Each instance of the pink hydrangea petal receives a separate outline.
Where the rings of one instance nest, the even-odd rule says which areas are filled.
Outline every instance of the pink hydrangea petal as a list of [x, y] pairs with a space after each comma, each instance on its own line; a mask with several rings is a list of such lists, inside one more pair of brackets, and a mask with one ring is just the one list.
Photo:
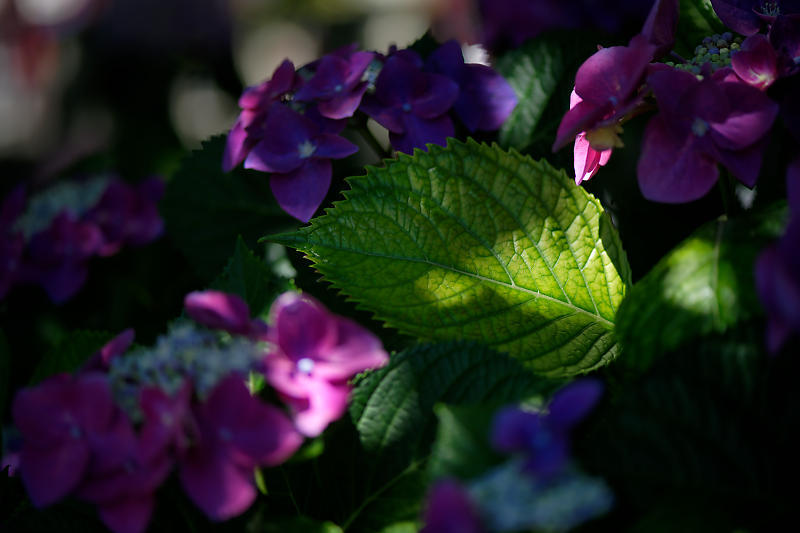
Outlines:
[[250, 329], [250, 316], [248, 304], [237, 295], [213, 290], [197, 291], [187, 294], [184, 300], [184, 307], [188, 315], [197, 322], [212, 329], [220, 329], [236, 334], [247, 334]]
[[294, 361], [307, 357], [316, 358], [317, 354], [325, 352], [333, 347], [337, 339], [336, 324], [329, 312], [313, 297], [292, 292], [286, 292], [279, 296], [272, 305], [270, 312], [270, 318], [273, 328], [272, 334], [274, 341], [283, 353]]

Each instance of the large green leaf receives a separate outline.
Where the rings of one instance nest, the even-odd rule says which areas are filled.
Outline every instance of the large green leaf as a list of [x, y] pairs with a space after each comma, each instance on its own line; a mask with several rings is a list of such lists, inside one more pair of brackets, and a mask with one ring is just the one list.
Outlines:
[[241, 235], [248, 246], [254, 248], [259, 237], [269, 231], [283, 231], [296, 225], [296, 221], [284, 213], [276, 203], [270, 191], [268, 175], [238, 168], [230, 173], [224, 173], [221, 168], [225, 137], [217, 136], [203, 143], [202, 149], [192, 152], [182, 163], [180, 168], [168, 183], [161, 205], [161, 211], [165, 220], [167, 232], [203, 278], [211, 280], [221, 271], [234, 251], [237, 237]]
[[765, 246], [780, 234], [786, 214], [784, 206], [776, 206], [767, 211], [732, 221], [724, 217], [703, 226], [666, 256], [643, 278], [631, 290], [620, 307], [617, 319], [617, 334], [624, 351], [623, 361], [626, 367], [640, 370], [647, 367], [658, 354], [674, 349], [690, 339], [714, 332], [722, 333], [738, 322], [749, 318], [760, 312], [760, 304], [755, 290], [754, 267], [756, 257]]
[[690, 57], [694, 54], [695, 47], [701, 44], [702, 39], [713, 34], [725, 32], [726, 28], [721, 22], [714, 11], [709, 0], [680, 0], [680, 13], [676, 38], [676, 49], [680, 54], [684, 54]]
[[553, 38], [538, 38], [506, 54], [497, 61], [496, 68], [499, 73], [504, 76], [514, 90], [519, 103], [499, 131], [499, 143], [504, 146], [514, 147], [519, 150], [524, 150], [532, 144], [536, 130], [543, 113], [564, 76], [568, 70], [565, 56], [569, 51], [560, 40]]
[[631, 274], [618, 237], [599, 201], [549, 165], [494, 146], [451, 140], [446, 148], [431, 145], [428, 152], [416, 151], [413, 157], [402, 155], [384, 168], [369, 168], [366, 177], [348, 179], [352, 189], [345, 193], [346, 199], [295, 233], [273, 236], [273, 240], [303, 250], [326, 279], [387, 323], [405, 333], [432, 340], [473, 339], [513, 355], [535, 371], [549, 376], [568, 376], [592, 370], [612, 360], [618, 351], [612, 326]]

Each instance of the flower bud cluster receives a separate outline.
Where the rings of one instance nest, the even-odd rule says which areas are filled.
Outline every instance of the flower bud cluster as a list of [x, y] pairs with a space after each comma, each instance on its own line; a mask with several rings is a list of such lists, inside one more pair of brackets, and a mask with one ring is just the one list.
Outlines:
[[704, 65], [709, 65], [712, 72], [724, 67], [730, 67], [732, 58], [740, 49], [743, 39], [739, 36], [734, 37], [732, 33], [726, 32], [720, 35], [716, 34], [704, 38], [702, 44], [695, 47], [695, 55], [684, 63], [666, 62], [667, 65], [675, 67], [677, 69], [687, 71], [697, 75], [701, 75]]
[[[102, 347], [76, 375], [60, 374], [18, 392], [12, 407], [14, 422], [19, 431], [18, 471], [33, 503], [42, 508], [70, 495], [96, 505], [101, 519], [112, 531], [137, 533], [145, 531], [155, 506], [155, 491], [175, 469], [183, 488], [191, 500], [213, 520], [225, 520], [245, 511], [256, 497], [253, 472], [256, 467], [280, 465], [294, 454], [307, 435], [316, 435], [345, 412], [350, 389], [347, 381], [355, 374], [386, 363], [389, 358], [376, 337], [359, 325], [329, 313], [314, 299], [292, 293], [283, 294], [272, 306], [273, 329], [259, 319], [251, 319], [247, 304], [237, 296], [215, 291], [190, 293], [185, 300], [186, 314], [196, 322], [179, 321], [151, 347], [128, 350], [133, 340], [133, 330], [127, 330]], [[285, 402], [284, 406], [265, 403], [246, 388], [245, 380], [249, 372], [260, 372]]]
[[143, 245], [159, 237], [163, 230], [163, 223], [158, 213], [157, 204], [163, 193], [164, 183], [158, 178], [150, 178], [133, 187], [114, 176], [101, 175], [81, 181], [60, 182], [28, 198], [25, 189], [21, 186], [12, 191], [0, 207], [0, 298], [4, 297], [12, 286], [24, 283], [34, 283], [42, 286], [54, 302], [60, 303], [72, 297], [84, 283], [88, 273], [88, 261], [92, 256], [113, 256], [123, 245]]

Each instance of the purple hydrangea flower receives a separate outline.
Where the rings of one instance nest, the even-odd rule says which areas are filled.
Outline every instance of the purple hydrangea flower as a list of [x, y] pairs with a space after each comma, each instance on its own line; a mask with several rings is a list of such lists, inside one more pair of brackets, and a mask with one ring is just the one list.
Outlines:
[[253, 148], [245, 160], [245, 167], [271, 173], [270, 185], [277, 202], [287, 213], [304, 222], [308, 222], [322, 202], [330, 187], [332, 171], [330, 160], [344, 158], [356, 152], [359, 148], [342, 137], [323, 131], [316, 122], [280, 103], [275, 103], [269, 110], [265, 125], [265, 134]]
[[648, 42], [656, 47], [654, 51], [654, 58], [659, 58], [663, 56], [671, 50], [674, 44], [679, 15], [679, 0], [656, 0], [651, 9], [645, 22], [641, 33], [646, 38]]
[[239, 296], [218, 291], [209, 290], [189, 293], [184, 300], [184, 305], [186, 312], [192, 319], [201, 324], [212, 329], [220, 329], [236, 335], [242, 335], [253, 338], [260, 338], [266, 333], [267, 327], [263, 321], [250, 319], [249, 307]]
[[751, 35], [757, 33], [765, 23], [772, 23], [778, 15], [800, 13], [800, 0], [711, 0], [712, 6], [723, 23], [732, 30], [744, 35]]
[[299, 101], [316, 101], [319, 112], [322, 116], [332, 119], [342, 119], [352, 116], [358, 107], [369, 84], [362, 77], [375, 56], [373, 52], [354, 51], [352, 47], [347, 47], [337, 52], [326, 55], [316, 62], [314, 75], [295, 92], [295, 99]]
[[291, 61], [285, 60], [276, 69], [270, 79], [257, 86], [246, 89], [239, 99], [239, 105], [242, 110], [227, 138], [223, 159], [222, 167], [225, 172], [230, 171], [244, 161], [248, 154], [258, 142], [268, 131], [265, 126], [268, 111], [274, 103], [280, 101], [284, 96], [295, 88], [298, 82], [294, 66]]
[[414, 148], [425, 149], [425, 143], [444, 145], [447, 137], [454, 136], [453, 124], [447, 113], [456, 101], [459, 93], [458, 85], [446, 76], [423, 72], [421, 59], [412, 50], [402, 50], [391, 55], [386, 61], [377, 79], [374, 94], [365, 94], [360, 109], [390, 131], [390, 142], [397, 151], [411, 154]]
[[354, 322], [329, 313], [319, 302], [309, 296], [288, 292], [276, 299], [270, 311], [271, 328], [269, 337], [274, 346], [265, 363], [267, 381], [276, 389], [292, 410], [296, 426], [306, 436], [318, 436], [329, 423], [341, 417], [346, 409], [350, 388], [347, 383], [348, 379], [364, 370], [381, 366], [388, 362], [388, 356], [377, 337]]
[[774, 244], [765, 249], [759, 257], [756, 264], [756, 283], [759, 295], [767, 315], [767, 346], [770, 352], [777, 352], [791, 335], [800, 332], [800, 245], [800, 180], [800, 157], [796, 157], [790, 164], [787, 173], [787, 185], [791, 215], [789, 223], [783, 236]]
[[651, 200], [668, 203], [688, 202], [702, 197], [711, 189], [718, 177], [717, 162], [723, 164], [738, 179], [750, 188], [755, 184], [760, 168], [765, 138], [777, 114], [778, 106], [761, 91], [739, 80], [731, 81], [725, 68], [700, 80], [693, 74], [666, 67], [655, 71], [647, 78], [659, 104], [660, 113], [651, 119], [645, 131], [642, 150], [637, 169], [640, 188], [644, 196]]
[[106, 188], [99, 202], [82, 218], [97, 225], [103, 235], [103, 244], [97, 251], [97, 255], [106, 256], [113, 255], [124, 245], [141, 245], [151, 242], [163, 233], [163, 222], [158, 212], [157, 205], [163, 194], [165, 186], [161, 178], [151, 177], [134, 186], [129, 185], [118, 178], [112, 179]]
[[20, 475], [30, 497], [36, 507], [44, 507], [61, 499], [78, 487], [92, 464], [92, 455], [103, 441], [103, 436], [111, 431], [118, 420], [119, 413], [113, 404], [110, 386], [105, 376], [94, 373], [84, 374], [74, 378], [66, 374], [55, 375], [36, 386], [18, 391], [12, 406], [13, 419], [22, 436], [23, 441], [20, 456]]
[[458, 116], [470, 131], [499, 129], [511, 113], [518, 102], [513, 89], [503, 77], [490, 67], [479, 64], [465, 64], [460, 45], [454, 39], [443, 44], [428, 57], [425, 64], [426, 70], [447, 76], [459, 85], [459, 94], [453, 108]]
[[769, 40], [775, 50], [777, 55], [778, 70], [780, 77], [788, 77], [800, 72], [800, 13], [793, 15], [781, 15], [776, 18], [769, 31]]
[[80, 220], [65, 211], [58, 215], [47, 229], [34, 235], [28, 244], [26, 257], [24, 258], [25, 280], [40, 284], [54, 302], [61, 303], [72, 297], [84, 283], [88, 274], [88, 261], [103, 245], [103, 236], [99, 228], [93, 223]]
[[554, 395], [545, 412], [528, 412], [515, 407], [504, 408], [496, 414], [491, 428], [491, 443], [496, 450], [506, 453], [522, 453], [527, 457], [526, 470], [545, 479], [555, 475], [563, 470], [569, 458], [569, 431], [590, 412], [602, 395], [603, 391], [602, 383], [594, 379], [584, 378], [573, 382], [561, 389]]
[[195, 445], [187, 449], [180, 459], [180, 479], [184, 489], [192, 501], [211, 519], [219, 521], [238, 515], [248, 508], [256, 497], [253, 470], [258, 466], [272, 466], [282, 463], [292, 455], [302, 443], [303, 438], [294, 428], [288, 417], [277, 408], [263, 403], [251, 395], [240, 377], [231, 376], [217, 385], [206, 401], [194, 410], [198, 433]]
[[470, 499], [468, 492], [457, 481], [450, 479], [444, 479], [439, 481], [433, 486], [428, 495], [423, 520], [424, 526], [419, 533], [480, 533], [484, 531], [478, 512]]

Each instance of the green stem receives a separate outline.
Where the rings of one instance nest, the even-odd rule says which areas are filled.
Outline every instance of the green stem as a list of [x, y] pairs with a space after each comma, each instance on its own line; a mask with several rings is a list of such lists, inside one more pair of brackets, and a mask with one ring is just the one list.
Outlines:
[[729, 217], [733, 215], [733, 209], [735, 208], [736, 202], [734, 195], [734, 188], [730, 176], [727, 171], [723, 171], [719, 177], [718, 181], [724, 212]]

